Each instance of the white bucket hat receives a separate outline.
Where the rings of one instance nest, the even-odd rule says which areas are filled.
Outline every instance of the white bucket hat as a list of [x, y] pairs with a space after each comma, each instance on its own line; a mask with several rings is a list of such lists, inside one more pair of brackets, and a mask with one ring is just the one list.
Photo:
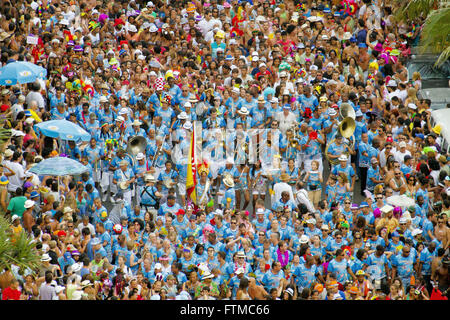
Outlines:
[[183, 111], [183, 112], [180, 113], [177, 117], [178, 119], [183, 120], [188, 119], [188, 117], [187, 113]]
[[248, 109], [245, 107], [243, 107], [237, 112], [244, 115], [248, 115], [249, 113]]
[[188, 121], [184, 123], [183, 128], [187, 130], [190, 130], [192, 127], [192, 123], [189, 121]]
[[24, 206], [27, 210], [28, 209], [35, 205], [35, 201], [31, 200], [26, 200]]
[[50, 261], [51, 259], [51, 257], [46, 253], [44, 253], [41, 258], [42, 263], [43, 262]]
[[309, 242], [309, 237], [306, 235], [302, 235], [299, 240], [299, 241], [301, 244], [305, 244]]

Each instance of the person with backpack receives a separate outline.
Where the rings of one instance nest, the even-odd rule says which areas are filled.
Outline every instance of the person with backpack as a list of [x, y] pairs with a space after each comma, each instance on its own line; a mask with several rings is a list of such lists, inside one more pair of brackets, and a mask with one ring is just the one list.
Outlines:
[[149, 209], [153, 209], [158, 210], [160, 205], [159, 201], [162, 195], [159, 192], [155, 186], [156, 180], [155, 176], [150, 175], [146, 175], [144, 178], [145, 185], [141, 188], [140, 195], [140, 206], [147, 211], [149, 211]]

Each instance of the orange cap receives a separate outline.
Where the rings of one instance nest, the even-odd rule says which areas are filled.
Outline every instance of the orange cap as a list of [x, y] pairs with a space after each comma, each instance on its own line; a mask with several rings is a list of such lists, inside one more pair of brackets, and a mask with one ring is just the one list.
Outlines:
[[316, 290], [320, 293], [322, 293], [323, 289], [324, 289], [323, 285], [319, 283], [320, 284], [316, 284], [314, 287], [314, 290]]
[[354, 294], [358, 294], [359, 291], [357, 287], [356, 286], [352, 286], [351, 288], [350, 286], [349, 293]]

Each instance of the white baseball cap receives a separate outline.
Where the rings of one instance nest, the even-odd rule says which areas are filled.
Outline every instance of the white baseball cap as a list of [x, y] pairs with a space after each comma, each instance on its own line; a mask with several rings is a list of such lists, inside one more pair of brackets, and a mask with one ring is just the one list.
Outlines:
[[337, 111], [333, 108], [330, 108], [328, 112], [329, 115], [332, 116], [337, 115]]

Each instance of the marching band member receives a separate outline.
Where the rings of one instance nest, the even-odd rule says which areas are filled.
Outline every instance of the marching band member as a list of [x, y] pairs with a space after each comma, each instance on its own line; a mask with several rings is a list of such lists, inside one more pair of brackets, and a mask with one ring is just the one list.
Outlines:
[[126, 160], [122, 160], [119, 164], [119, 168], [115, 170], [113, 178], [113, 183], [119, 186], [119, 192], [123, 194], [123, 199], [131, 205], [132, 203], [132, 198], [133, 184], [136, 179], [135, 175], [132, 169], [128, 167], [130, 163]]

